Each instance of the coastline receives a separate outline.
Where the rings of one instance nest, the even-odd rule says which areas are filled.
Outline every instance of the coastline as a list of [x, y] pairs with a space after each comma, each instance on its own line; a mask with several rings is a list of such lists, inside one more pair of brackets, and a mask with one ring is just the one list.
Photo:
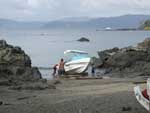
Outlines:
[[[131, 47], [124, 48], [120, 49], [119, 48], [115, 48], [108, 50], [100, 51], [98, 54], [104, 56], [95, 63], [103, 64], [99, 66], [105, 69], [111, 68], [111, 70], [105, 70], [103, 74], [98, 74], [101, 76], [107, 76], [102, 79], [82, 79], [78, 80], [73, 78], [63, 78], [51, 80], [46, 80], [42, 79], [41, 74], [37, 68], [31, 66], [31, 62], [30, 58], [24, 52], [24, 51], [17, 47], [17, 48], [7, 44], [8, 43], [2, 44], [6, 41], [1, 41], [2, 49], [6, 51], [8, 47], [10, 51], [13, 50], [12, 54], [7, 57], [8, 52], [7, 54], [3, 55], [7, 58], [4, 59], [10, 59], [6, 62], [7, 66], [3, 69], [3, 73], [2, 78], [0, 82], [0, 112], [3, 113], [120, 113], [124, 112], [131, 113], [146, 113], [146, 111], [137, 101], [134, 95], [133, 88], [136, 85], [133, 83], [145, 82], [150, 72], [149, 70], [150, 66], [149, 64], [150, 58], [149, 49], [144, 49], [149, 47], [150, 43], [150, 39], [147, 39], [143, 42], [138, 44], [137, 48]], [[12, 70], [10, 66], [11, 58], [12, 55], [14, 55], [14, 62], [12, 65], [16, 71]], [[19, 64], [25, 64], [20, 68], [16, 67], [16, 58]], [[23, 57], [18, 57], [18, 55], [23, 56], [27, 56], [28, 60]], [[7, 72], [15, 72], [13, 73], [9, 73], [9, 77]], [[143, 89], [146, 86], [142, 84]], [[3, 65], [3, 60], [1, 62]], [[26, 65], [27, 61], [28, 65]]]

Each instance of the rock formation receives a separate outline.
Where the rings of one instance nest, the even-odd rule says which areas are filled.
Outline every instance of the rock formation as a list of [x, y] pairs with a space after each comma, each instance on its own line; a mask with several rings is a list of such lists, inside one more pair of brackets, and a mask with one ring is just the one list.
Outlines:
[[[7, 44], [8, 43], [4, 40], [0, 40], [0, 85], [8, 85], [16, 87], [21, 87], [23, 85], [25, 90], [25, 83], [27, 85], [31, 83], [33, 84], [39, 82], [46, 84], [46, 82], [44, 83], [41, 77], [41, 73], [39, 72], [38, 68], [34, 67], [31, 66], [31, 60], [29, 56], [19, 47], [15, 47], [11, 45]], [[30, 87], [31, 86], [26, 86], [26, 87]], [[33, 86], [32, 88], [34, 89]], [[41, 85], [42, 87], [42, 84]]]
[[89, 42], [90, 40], [88, 38], [82, 37], [76, 41], [83, 42]]
[[137, 45], [137, 47], [129, 47], [118, 49], [118, 48], [107, 50], [103, 50], [105, 51], [98, 52], [99, 58], [97, 60], [99, 60], [99, 66], [97, 63], [97, 61], [96, 61], [95, 65], [100, 68], [103, 68], [111, 70], [110, 73], [119, 73], [117, 72], [128, 75], [127, 73], [138, 73], [138, 75], [150, 75], [150, 43], [150, 39], [148, 38], [142, 42]]

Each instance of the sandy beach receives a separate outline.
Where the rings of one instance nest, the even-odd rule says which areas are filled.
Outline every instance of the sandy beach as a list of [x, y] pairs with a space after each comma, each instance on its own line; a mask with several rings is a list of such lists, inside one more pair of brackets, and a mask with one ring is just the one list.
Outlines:
[[[133, 88], [135, 85], [132, 80], [128, 79], [110, 78], [111, 79], [107, 79], [85, 80], [77, 80], [63, 79], [59, 81], [62, 82], [56, 85], [56, 89], [36, 90], [37, 91], [31, 90], [11, 90], [7, 87], [5, 86], [1, 86], [0, 89], [0, 99], [3, 103], [0, 107], [0, 113], [124, 113], [122, 112], [129, 113], [147, 113], [147, 112], [137, 101], [134, 95]], [[140, 86], [145, 87], [145, 83]], [[50, 83], [53, 81], [47, 81]]]

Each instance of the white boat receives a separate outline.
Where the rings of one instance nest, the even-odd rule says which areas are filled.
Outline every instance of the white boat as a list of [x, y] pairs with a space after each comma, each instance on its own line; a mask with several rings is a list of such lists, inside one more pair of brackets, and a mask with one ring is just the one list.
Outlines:
[[149, 100], [142, 95], [141, 91], [139, 86], [135, 86], [137, 87], [134, 87], [134, 92], [137, 100], [145, 109], [149, 111], [150, 110], [149, 101]]
[[85, 72], [88, 68], [90, 61], [91, 58], [89, 57], [88, 53], [84, 52], [85, 51], [73, 50], [66, 50], [64, 53], [67, 58], [69, 55], [69, 60], [65, 63], [64, 68], [65, 68], [65, 72], [69, 74], [80, 74]]
[[[135, 86], [137, 87], [134, 87], [134, 91], [137, 101], [148, 111], [150, 111], [150, 100], [147, 98], [145, 98], [141, 91], [139, 86]], [[150, 92], [149, 94], [150, 90], [150, 79], [148, 79], [147, 82], [147, 94], [150, 98]]]

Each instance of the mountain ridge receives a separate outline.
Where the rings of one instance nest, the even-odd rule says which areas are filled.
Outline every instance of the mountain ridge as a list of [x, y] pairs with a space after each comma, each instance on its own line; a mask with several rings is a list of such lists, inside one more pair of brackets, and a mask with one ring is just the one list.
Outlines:
[[114, 28], [114, 29], [123, 28], [138, 28], [144, 21], [149, 20], [150, 20], [150, 15], [142, 15], [144, 14], [138, 15], [133, 15], [127, 14], [129, 15], [125, 15], [110, 17], [98, 17], [94, 18], [86, 17], [67, 17], [63, 19], [51, 21], [19, 21], [8, 19], [0, 19], [0, 28], [11, 29], [11, 28], [16, 29], [46, 29], [63, 28], [88, 28], [103, 29], [107, 27]]

